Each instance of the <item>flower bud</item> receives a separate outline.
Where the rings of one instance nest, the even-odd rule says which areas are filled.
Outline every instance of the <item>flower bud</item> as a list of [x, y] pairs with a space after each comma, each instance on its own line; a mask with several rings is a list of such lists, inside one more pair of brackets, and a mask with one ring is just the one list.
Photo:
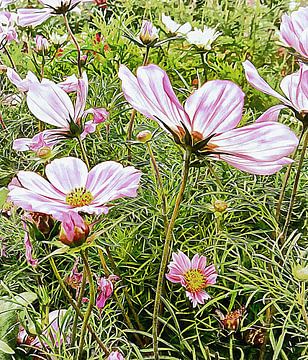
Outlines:
[[63, 215], [62, 223], [60, 229], [59, 240], [67, 246], [74, 247], [82, 245], [86, 240], [89, 234], [89, 227], [78, 213], [74, 212], [70, 212]]
[[145, 143], [151, 140], [152, 136], [152, 133], [150, 131], [146, 130], [144, 131], [139, 132], [139, 133], [136, 138], [139, 142], [144, 143]]
[[218, 212], [222, 213], [228, 208], [228, 204], [224, 201], [220, 200], [215, 200], [214, 204], [213, 205], [216, 212]]
[[120, 352], [116, 351], [112, 351], [109, 356], [107, 360], [125, 360], [123, 356]]
[[158, 31], [157, 29], [150, 21], [144, 20], [142, 24], [141, 30], [139, 36], [140, 39], [144, 45], [147, 45], [158, 39]]
[[292, 268], [292, 273], [295, 279], [299, 281], [308, 281], [308, 266], [306, 266], [304, 267], [298, 264]]
[[41, 35], [37, 35], [35, 39], [36, 47], [36, 51], [39, 52], [43, 52], [48, 50], [49, 46], [48, 40], [44, 37]]
[[44, 160], [49, 159], [52, 155], [52, 151], [50, 147], [46, 146], [45, 146], [41, 148], [36, 152], [36, 155], [40, 158]]

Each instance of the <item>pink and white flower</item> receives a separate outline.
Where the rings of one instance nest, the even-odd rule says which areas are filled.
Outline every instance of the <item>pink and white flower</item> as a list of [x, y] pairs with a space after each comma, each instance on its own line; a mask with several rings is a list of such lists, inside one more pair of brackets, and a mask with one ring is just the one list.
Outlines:
[[77, 212], [69, 211], [71, 212], [63, 213], [62, 220], [59, 237], [59, 240], [66, 245], [73, 247], [82, 245], [86, 240], [89, 234], [90, 229], [81, 216]]
[[[50, 80], [40, 83], [30, 83], [27, 95], [27, 102], [29, 109], [35, 117], [41, 121], [54, 126], [58, 129], [49, 130], [48, 133], [60, 136], [68, 136], [73, 137], [82, 135], [83, 138], [89, 133], [93, 131], [84, 128], [82, 121], [89, 113], [94, 113], [94, 118], [92, 121], [94, 129], [97, 124], [98, 116], [95, 114], [106, 112], [106, 109], [90, 109], [85, 111], [88, 89], [88, 81], [86, 73], [83, 73], [83, 77], [77, 80], [77, 95], [75, 104], [73, 104], [70, 98], [67, 94], [61, 87], [71, 90], [74, 85], [74, 81], [73, 77], [59, 86]], [[103, 120], [101, 116], [99, 116], [99, 123]], [[90, 122], [86, 125], [89, 126]]]
[[298, 140], [294, 133], [286, 126], [272, 121], [273, 115], [271, 111], [263, 114], [262, 121], [240, 128], [235, 128], [241, 120], [244, 102], [244, 94], [238, 86], [230, 81], [220, 80], [208, 81], [188, 98], [184, 106], [180, 103], [173, 90], [169, 79], [165, 71], [155, 65], [142, 66], [138, 68], [136, 78], [126, 67], [121, 65], [119, 75], [122, 81], [122, 90], [127, 101], [138, 111], [147, 117], [158, 122], [161, 127], [173, 135], [176, 142], [182, 146], [202, 156], [209, 156], [214, 159], [223, 160], [239, 169], [253, 174], [270, 175], [280, 170], [282, 166], [291, 162], [287, 157], [297, 146]]
[[19, 9], [17, 10], [18, 18], [18, 25], [23, 26], [35, 26], [41, 24], [51, 17], [58, 15], [62, 15], [72, 10], [81, 3], [86, 2], [93, 1], [91, 0], [39, 0], [39, 3], [45, 7], [41, 8], [31, 8]]
[[36, 47], [36, 51], [38, 52], [42, 52], [48, 50], [49, 46], [49, 42], [48, 41], [44, 36], [40, 35], [36, 35], [35, 39]]
[[85, 114], [91, 114], [93, 115], [93, 119], [89, 121], [87, 121], [84, 125], [83, 131], [81, 135], [81, 139], [84, 139], [88, 134], [93, 133], [96, 131], [97, 125], [106, 121], [109, 115], [109, 112], [104, 108], [93, 108], [86, 111]]
[[113, 283], [115, 281], [119, 280], [119, 277], [115, 276], [116, 275], [112, 275], [107, 278], [103, 277], [99, 279], [98, 278], [97, 284], [98, 282], [98, 293], [96, 301], [96, 307], [100, 310], [104, 308], [107, 300], [112, 296], [114, 288]]
[[217, 276], [218, 276], [214, 265], [206, 266], [207, 261], [205, 256], [201, 256], [197, 254], [190, 260], [183, 252], [179, 251], [178, 254], [174, 253], [172, 255], [172, 260], [168, 266], [169, 272], [166, 276], [168, 280], [174, 283], [180, 283], [186, 290], [186, 294], [195, 308], [199, 304], [204, 304], [205, 300], [211, 299], [209, 295], [205, 290], [208, 286], [216, 283]]
[[112, 351], [109, 356], [107, 360], [125, 360], [125, 359], [122, 354], [118, 351]]
[[143, 44], [147, 45], [153, 42], [158, 39], [158, 30], [151, 22], [147, 20], [143, 20], [140, 32], [139, 37]]
[[259, 74], [257, 70], [250, 61], [246, 60], [243, 64], [247, 81], [255, 88], [266, 94], [276, 97], [284, 105], [280, 105], [280, 109], [286, 107], [292, 108], [299, 120], [305, 120], [308, 115], [308, 65], [301, 63], [299, 71], [283, 78], [280, 84], [281, 89], [285, 96], [281, 95], [270, 86]]
[[182, 25], [176, 22], [169, 16], [166, 16], [163, 12], [162, 17], [162, 21], [166, 28], [169, 33], [174, 34], [185, 35], [192, 30], [190, 23], [186, 22], [186, 23]]
[[98, 215], [107, 213], [109, 208], [108, 205], [111, 201], [125, 197], [136, 197], [141, 175], [141, 172], [131, 166], [125, 167], [118, 163], [113, 161], [104, 162], [97, 165], [89, 171], [85, 163], [81, 159], [70, 157], [64, 157], [66, 158], [56, 159], [46, 166], [45, 172], [47, 180], [34, 172], [28, 171], [19, 171], [17, 177], [21, 186], [10, 186], [9, 198], [16, 205], [28, 211], [48, 214], [61, 221], [63, 218], [63, 214], [72, 211], [77, 213], [81, 212]]
[[286, 46], [295, 49], [303, 58], [308, 60], [308, 7], [305, 7], [293, 12], [289, 15], [285, 14], [282, 17], [279, 34], [282, 41]]
[[11, 13], [6, 11], [2, 11], [4, 12], [0, 12], [0, 48], [8, 42], [17, 41], [18, 37], [17, 38], [17, 33], [15, 27], [15, 19], [14, 14]]

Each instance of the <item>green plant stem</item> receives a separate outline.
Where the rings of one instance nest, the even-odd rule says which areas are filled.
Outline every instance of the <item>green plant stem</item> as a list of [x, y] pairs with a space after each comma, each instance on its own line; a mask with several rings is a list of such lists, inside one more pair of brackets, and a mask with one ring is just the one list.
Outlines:
[[203, 52], [200, 53], [203, 68], [204, 80], [206, 82], [208, 78], [207, 75], [206, 57], [207, 53]]
[[301, 291], [300, 296], [301, 310], [304, 321], [306, 325], [307, 330], [308, 332], [308, 317], [306, 309], [306, 305], [305, 296], [306, 294], [305, 283], [303, 280], [301, 283]]
[[83, 355], [83, 350], [85, 339], [86, 332], [89, 320], [94, 306], [95, 298], [95, 287], [91, 270], [88, 260], [88, 254], [87, 250], [83, 251], [85, 252], [81, 251], [81, 256], [83, 260], [86, 271], [90, 289], [90, 296], [88, 305], [84, 318], [81, 330], [81, 333], [79, 346], [77, 358], [79, 360], [81, 360]]
[[154, 173], [154, 176], [156, 179], [157, 192], [160, 199], [161, 197], [162, 215], [164, 223], [165, 230], [166, 232], [168, 227], [167, 208], [167, 201], [163, 185], [162, 179], [158, 165], [151, 146], [150, 142], [146, 143], [149, 154], [151, 161], [152, 168]]
[[[282, 202], [284, 198], [285, 194], [286, 186], [287, 186], [293, 164], [292, 162], [288, 167], [284, 177], [283, 183], [280, 194], [276, 209], [276, 220], [278, 224], [279, 222], [281, 212]], [[295, 159], [304, 134], [305, 133], [305, 129], [304, 126], [301, 132], [298, 145], [292, 156], [293, 161]]]
[[79, 135], [77, 138], [81, 151], [82, 155], [82, 157], [88, 169], [90, 169], [89, 161], [88, 158], [86, 150], [82, 141]]
[[294, 204], [299, 182], [302, 167], [304, 160], [307, 147], [308, 143], [308, 135], [307, 126], [304, 130], [303, 128], [304, 134], [304, 141], [297, 169], [294, 183], [290, 201], [289, 204], [288, 211], [286, 219], [282, 233], [282, 242], [284, 242], [287, 234], [288, 228], [291, 218]]
[[[83, 321], [84, 317], [80, 310], [68, 291], [64, 282], [60, 275], [56, 265], [53, 258], [51, 257], [50, 256], [49, 261], [55, 276], [57, 279], [61, 288], [62, 288], [63, 292], [71, 306], [72, 306], [78, 315]], [[106, 356], [107, 356], [111, 353], [97, 335], [96, 333], [88, 323], [87, 328], [88, 330], [94, 338], [95, 340], [103, 351]]]
[[[84, 293], [87, 279], [86, 270], [84, 266], [83, 273], [82, 282], [80, 288], [77, 300], [77, 307], [80, 308], [81, 306], [82, 300]], [[74, 347], [76, 338], [78, 321], [79, 316], [78, 315], [76, 311], [75, 314], [72, 330], [71, 343], [71, 347]]]
[[[132, 139], [134, 124], [135, 119], [137, 112], [135, 109], [133, 109], [131, 115], [130, 120], [128, 126], [127, 134], [128, 150], [128, 154], [127, 159], [129, 163], [131, 162], [132, 158], [131, 146], [130, 142]], [[150, 47], [146, 46], [146, 51], [144, 55], [142, 66], [144, 66], [148, 64], [149, 55], [150, 51]]]
[[158, 339], [158, 322], [159, 312], [161, 301], [161, 297], [164, 279], [165, 272], [167, 264], [171, 250], [171, 244], [173, 231], [179, 210], [183, 197], [184, 192], [186, 187], [189, 172], [191, 155], [191, 149], [186, 149], [184, 156], [181, 184], [179, 191], [170, 221], [168, 227], [165, 240], [162, 256], [158, 278], [155, 299], [153, 315], [153, 326], [152, 330], [153, 340], [153, 345], [154, 359], [159, 360]]
[[82, 77], [82, 73], [81, 58], [81, 49], [79, 44], [70, 27], [66, 14], [63, 14], [64, 22], [68, 32], [77, 50], [77, 65], [78, 69], [79, 77]]
[[12, 58], [10, 54], [5, 45], [2, 45], [2, 47], [4, 51], [4, 52], [7, 56], [12, 67], [16, 72], [16, 67]]

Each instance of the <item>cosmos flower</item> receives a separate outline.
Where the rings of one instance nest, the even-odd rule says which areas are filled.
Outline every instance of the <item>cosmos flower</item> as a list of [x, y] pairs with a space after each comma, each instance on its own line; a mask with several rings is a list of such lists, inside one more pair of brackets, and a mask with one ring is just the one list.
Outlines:
[[115, 281], [119, 280], [119, 277], [115, 275], [111, 275], [107, 278], [103, 277], [97, 280], [98, 286], [98, 293], [96, 301], [96, 307], [100, 310], [104, 308], [107, 300], [112, 296], [114, 288], [113, 283]]
[[125, 360], [122, 354], [118, 351], [112, 351], [109, 356], [107, 360]]
[[190, 23], [186, 22], [186, 23], [182, 25], [178, 23], [177, 23], [169, 16], [164, 15], [166, 14], [162, 14], [162, 21], [166, 28], [168, 32], [169, 32], [172, 34], [187, 35], [186, 34], [191, 31], [192, 27], [191, 27]]
[[179, 251], [178, 254], [174, 253], [172, 255], [172, 262], [168, 265], [169, 273], [165, 275], [168, 280], [174, 283], [180, 283], [186, 290], [186, 294], [195, 308], [199, 304], [204, 304], [205, 300], [211, 299], [209, 295], [205, 290], [208, 286], [216, 283], [217, 273], [214, 265], [206, 266], [206, 257], [195, 254], [191, 261], [183, 252]]
[[71, 247], [79, 246], [84, 243], [88, 236], [90, 230], [89, 227], [78, 213], [72, 211], [66, 212], [68, 213], [63, 213], [61, 226], [60, 230], [59, 239], [62, 243]]
[[[61, 87], [62, 85], [66, 90], [70, 90], [75, 87], [73, 77], [63, 83], [59, 86], [53, 82], [49, 80], [41, 83], [33, 82], [29, 84], [29, 89], [27, 95], [27, 102], [29, 109], [35, 117], [41, 121], [56, 127], [56, 129], [48, 130], [49, 135], [53, 134], [59, 137], [77, 137], [81, 135], [83, 139], [89, 133], [93, 132], [98, 123], [104, 121], [107, 117], [98, 116], [98, 112], [107, 114], [106, 109], [90, 109], [85, 111], [88, 92], [88, 78], [84, 71], [82, 78], [77, 80], [77, 94], [75, 104], [73, 104], [70, 98], [67, 94]], [[83, 119], [91, 112], [94, 116], [92, 123], [87, 123], [87, 128], [84, 129]], [[90, 125], [92, 125], [92, 129], [88, 130]]]
[[9, 198], [13, 203], [27, 211], [38, 212], [51, 215], [58, 220], [62, 221], [64, 214], [72, 211], [77, 213], [80, 212], [99, 215], [108, 213], [108, 205], [110, 201], [125, 197], [136, 197], [141, 173], [132, 166], [124, 167], [119, 163], [111, 161], [104, 162], [97, 165], [89, 171], [85, 163], [81, 159], [70, 157], [65, 157], [60, 159], [56, 159], [46, 166], [45, 172], [47, 180], [34, 172], [28, 171], [19, 171], [17, 175], [20, 185], [18, 186], [10, 186]]
[[243, 64], [247, 81], [255, 88], [269, 95], [276, 97], [284, 105], [278, 105], [281, 109], [287, 107], [291, 108], [299, 119], [303, 121], [303, 120], [307, 119], [308, 113], [308, 65], [300, 62], [300, 69], [298, 72], [285, 76], [281, 82], [280, 86], [285, 96], [281, 95], [270, 86], [259, 74], [257, 70], [250, 61], [246, 60]]
[[8, 42], [17, 41], [17, 33], [15, 27], [15, 19], [14, 14], [11, 13], [6, 11], [2, 11], [4, 12], [0, 12], [0, 50], [2, 45], [4, 45]]
[[289, 15], [285, 14], [282, 17], [279, 34], [282, 42], [288, 47], [292, 48], [298, 52], [303, 58], [308, 60], [308, 7], [305, 7], [293, 12]]
[[74, 9], [74, 8], [81, 3], [93, 1], [91, 0], [39, 0], [39, 3], [45, 7], [41, 8], [31, 8], [19, 9], [17, 10], [18, 18], [18, 25], [23, 26], [33, 26], [40, 25], [52, 16], [61, 15], [65, 14], [70, 11]]
[[216, 31], [216, 29], [204, 26], [203, 30], [196, 28], [192, 31], [191, 31], [186, 34], [186, 38], [189, 43], [195, 45], [199, 48], [201, 48], [207, 50], [211, 50], [211, 46], [214, 41], [221, 35], [221, 33]]
[[177, 144], [201, 156], [208, 156], [213, 159], [223, 160], [240, 170], [255, 174], [268, 175], [276, 172], [292, 161], [286, 157], [297, 147], [298, 140], [294, 133], [285, 125], [272, 121], [273, 115], [271, 111], [264, 113], [256, 123], [239, 128], [235, 128], [241, 120], [244, 102], [244, 94], [238, 86], [230, 81], [220, 80], [210, 80], [188, 97], [184, 106], [180, 103], [173, 90], [168, 76], [162, 69], [155, 65], [150, 65], [138, 68], [136, 78], [126, 67], [122, 65], [118, 74], [122, 81], [122, 90], [127, 101], [138, 111], [147, 117], [158, 122], [160, 126], [173, 136]]

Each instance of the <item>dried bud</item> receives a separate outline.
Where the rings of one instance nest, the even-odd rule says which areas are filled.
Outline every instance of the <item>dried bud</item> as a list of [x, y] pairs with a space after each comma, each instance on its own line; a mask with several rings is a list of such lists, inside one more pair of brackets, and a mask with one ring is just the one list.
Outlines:
[[145, 143], [151, 140], [152, 137], [152, 133], [150, 131], [146, 130], [145, 131], [141, 131], [137, 136], [138, 137], [136, 137], [139, 142], [144, 143]]
[[50, 233], [54, 226], [54, 219], [49, 215], [41, 213], [37, 213], [35, 212], [29, 214], [31, 218], [32, 223], [35, 224], [38, 230], [47, 237]]
[[222, 213], [228, 208], [228, 204], [224, 201], [220, 200], [215, 200], [214, 204], [213, 204], [215, 211]]
[[144, 45], [147, 45], [158, 39], [158, 31], [157, 29], [150, 21], [144, 20], [142, 24], [141, 30], [139, 36], [140, 39]]
[[71, 247], [81, 246], [86, 240], [89, 234], [89, 227], [78, 213], [74, 212], [70, 212], [63, 215], [63, 218], [60, 230], [59, 239], [62, 243]]
[[308, 281], [308, 266], [306, 266], [304, 267], [298, 264], [292, 268], [292, 273], [295, 279], [299, 281]]
[[251, 345], [259, 347], [262, 346], [265, 340], [265, 336], [266, 330], [262, 328], [250, 328], [252, 329], [248, 329], [245, 333], [245, 339], [246, 343]]
[[238, 327], [239, 327], [241, 319], [242, 318], [245, 311], [245, 307], [243, 305], [241, 308], [233, 311], [228, 312], [225, 316], [220, 310], [216, 309], [218, 310], [215, 311], [219, 318], [221, 324], [223, 328], [229, 331], [237, 331]]

